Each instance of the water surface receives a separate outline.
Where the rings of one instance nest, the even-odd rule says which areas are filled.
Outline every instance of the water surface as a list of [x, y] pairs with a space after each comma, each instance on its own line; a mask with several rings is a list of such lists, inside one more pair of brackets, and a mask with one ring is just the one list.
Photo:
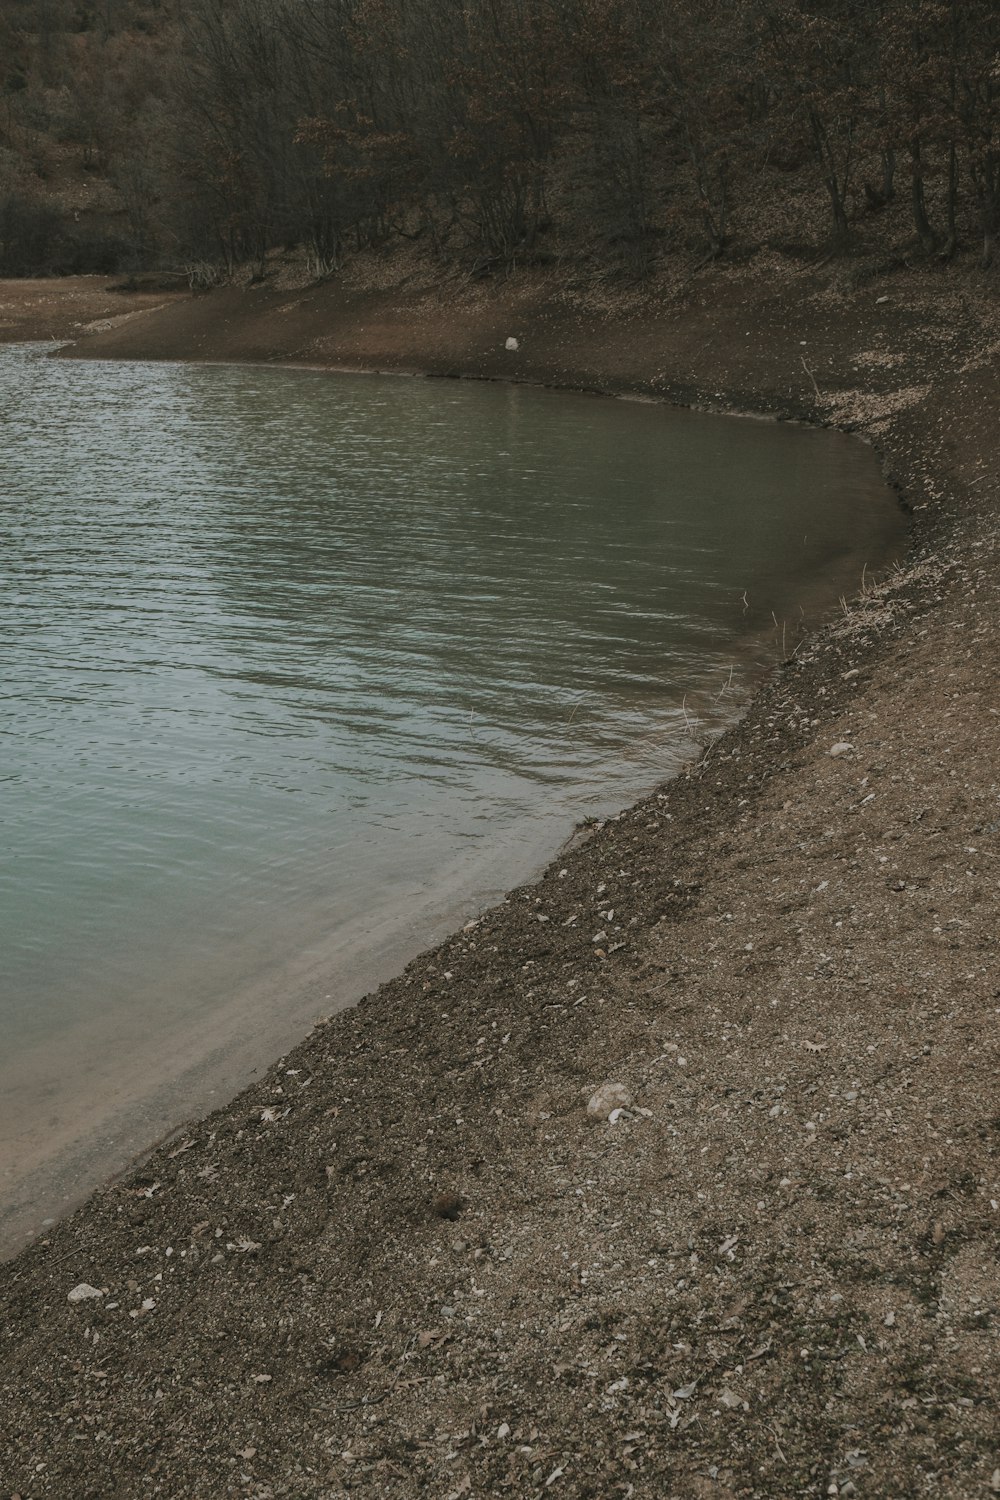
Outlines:
[[97, 1176], [274, 1055], [315, 1016], [349, 1000], [554, 851], [579, 819], [618, 807], [673, 770], [689, 751], [691, 723], [729, 717], [802, 620], [858, 586], [864, 564], [882, 560], [902, 528], [868, 450], [838, 435], [520, 388], [264, 370], [51, 361], [37, 345], [0, 350], [0, 1036], [0, 1237], [21, 1231], [63, 1201], [66, 1180]]

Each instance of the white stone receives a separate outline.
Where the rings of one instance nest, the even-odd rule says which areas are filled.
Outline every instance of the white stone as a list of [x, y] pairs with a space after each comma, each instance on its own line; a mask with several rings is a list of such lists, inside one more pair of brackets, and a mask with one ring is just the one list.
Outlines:
[[587, 1113], [594, 1120], [608, 1119], [614, 1111], [629, 1108], [632, 1103], [632, 1096], [625, 1084], [614, 1082], [606, 1082], [599, 1087], [590, 1098], [587, 1107]]
[[105, 1292], [94, 1287], [87, 1283], [79, 1283], [68, 1294], [68, 1300], [74, 1304], [85, 1300], [104, 1297]]

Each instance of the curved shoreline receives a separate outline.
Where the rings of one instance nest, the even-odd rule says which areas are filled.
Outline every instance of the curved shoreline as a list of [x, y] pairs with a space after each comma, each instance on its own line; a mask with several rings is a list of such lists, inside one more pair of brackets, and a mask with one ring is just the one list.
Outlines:
[[[996, 761], [1000, 746], [991, 657], [996, 628], [995, 327], [941, 305], [938, 283], [906, 282], [906, 309], [886, 316], [870, 287], [829, 314], [823, 285], [797, 301], [721, 277], [715, 306], [604, 329], [609, 394], [647, 358], [638, 392], [744, 402], [754, 367], [763, 409], [809, 415], [806, 373], [782, 396], [800, 341], [824, 341], [825, 418], [864, 424], [919, 517], [910, 566], [855, 601], [762, 689], [746, 714], [700, 761], [375, 994], [318, 1030], [247, 1092], [148, 1160], [134, 1181], [111, 1185], [0, 1274], [8, 1343], [0, 1453], [23, 1494], [124, 1494], [135, 1468], [177, 1496], [547, 1492], [574, 1494], [784, 1495], [864, 1483], [863, 1494], [972, 1494], [988, 1483], [999, 1434], [989, 1391], [999, 1371], [985, 1307], [998, 1242], [988, 1074], [995, 1061]], [[423, 339], [432, 373], [503, 374], [502, 348], [485, 339], [525, 310], [507, 300], [455, 313], [435, 335], [372, 292], [348, 307], [326, 288], [333, 352], [374, 359], [395, 335], [399, 366]], [[81, 353], [119, 358], [262, 348], [282, 294], [226, 294], [209, 310], [188, 303], [94, 336]], [[548, 342], [533, 363], [542, 376], [585, 372], [575, 314], [557, 317], [547, 288]], [[608, 1079], [626, 1084], [636, 1106], [614, 1124], [588, 1124], [584, 1095]], [[671, 333], [679, 378], [669, 383], [648, 351]], [[77, 1306], [65, 1294], [83, 1280], [107, 1293]], [[292, 358], [295, 336], [271, 342], [272, 363]], [[364, 321], [383, 309], [378, 338]]]
[[[349, 920], [334, 907], [300, 953], [271, 954], [258, 971], [240, 969], [237, 985], [224, 983], [225, 965], [203, 1010], [191, 974], [170, 971], [177, 947], [153, 960], [160, 1000], [152, 1006], [143, 996], [138, 964], [133, 1004], [122, 1003], [117, 1019], [107, 994], [100, 1015], [78, 1018], [66, 1029], [13, 1052], [0, 1071], [0, 1259], [7, 1259], [85, 1200], [92, 1190], [120, 1177], [185, 1123], [227, 1101], [305, 1033], [318, 1015], [337, 1012], [400, 971], [412, 957], [497, 901], [509, 885], [531, 881], [555, 856], [557, 843], [570, 826], [565, 813], [559, 838], [526, 825], [520, 836], [494, 830], [488, 847], [472, 863], [434, 868], [434, 887], [385, 912], [377, 904]], [[768, 675], [786, 628], [790, 646], [832, 609], [841, 590], [851, 590], [864, 564], [873, 575], [903, 554], [889, 493], [882, 504], [849, 502], [847, 481], [830, 503], [844, 505], [861, 532], [852, 534], [845, 509], [797, 586], [790, 573], [781, 591], [762, 607], [758, 598], [751, 627], [747, 604], [741, 633], [732, 641], [733, 663], [750, 672], [756, 685]], [[731, 722], [756, 689], [745, 683], [733, 699], [732, 672], [720, 706], [706, 680], [687, 689], [684, 711], [689, 730], [657, 773], [654, 759], [626, 792], [613, 793], [611, 767], [600, 816], [646, 793]], [[858, 465], [841, 436], [814, 432], [811, 438], [789, 434], [775, 442], [825, 462]], [[545, 392], [540, 410], [558, 423], [561, 401], [590, 421], [607, 419], [584, 397], [523, 381], [530, 391]], [[686, 414], [658, 419], [654, 431], [711, 433], [719, 417]], [[187, 991], [182, 1031], [155, 1014]], [[292, 371], [316, 375], [331, 372], [287, 362], [271, 378], [281, 382]], [[877, 483], [875, 463], [866, 454], [859, 485]], [[621, 745], [622, 763], [645, 758], [641, 746]], [[663, 401], [624, 395], [613, 399], [662, 408]], [[653, 739], [667, 746], [678, 737], [663, 725]], [[86, 971], [94, 954], [84, 946], [75, 957]], [[803, 523], [812, 534], [825, 524], [820, 514]], [[15, 345], [36, 350], [36, 364], [48, 345]], [[787, 458], [796, 473], [810, 460]], [[60, 390], [71, 371], [54, 372]], [[135, 933], [135, 948], [142, 952], [143, 934]]]

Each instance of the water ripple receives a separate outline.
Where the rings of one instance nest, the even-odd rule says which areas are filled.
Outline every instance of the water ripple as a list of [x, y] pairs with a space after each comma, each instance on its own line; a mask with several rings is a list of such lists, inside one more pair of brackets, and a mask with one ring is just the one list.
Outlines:
[[[718, 712], [730, 712], [773, 646], [762, 632], [772, 612], [789, 619], [825, 576], [827, 597], [848, 588], [898, 525], [868, 452], [838, 437], [535, 391], [262, 371], [59, 362], [30, 346], [1, 351], [0, 780], [0, 1010], [8, 1059], [22, 1044], [92, 1017], [149, 1014], [161, 1026], [348, 919], [439, 883], [473, 845], [523, 828], [526, 848], [557, 840], [572, 819], [625, 801], [676, 764], [690, 707], [730, 683]], [[518, 874], [516, 838], [509, 840], [503, 879]]]

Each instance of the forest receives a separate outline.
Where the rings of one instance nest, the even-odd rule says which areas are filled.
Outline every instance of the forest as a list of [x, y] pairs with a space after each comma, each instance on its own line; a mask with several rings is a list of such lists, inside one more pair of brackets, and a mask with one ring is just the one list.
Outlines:
[[429, 254], [482, 274], [573, 257], [642, 278], [666, 256], [682, 253], [693, 263], [768, 247], [790, 254], [949, 258], [961, 251], [991, 264], [1000, 227], [1000, 7], [995, 0], [186, 0], [0, 0], [0, 274], [126, 273], [159, 268], [205, 286], [238, 274], [263, 276], [275, 247], [298, 252], [314, 278], [333, 275], [350, 253], [404, 240], [421, 241]]

